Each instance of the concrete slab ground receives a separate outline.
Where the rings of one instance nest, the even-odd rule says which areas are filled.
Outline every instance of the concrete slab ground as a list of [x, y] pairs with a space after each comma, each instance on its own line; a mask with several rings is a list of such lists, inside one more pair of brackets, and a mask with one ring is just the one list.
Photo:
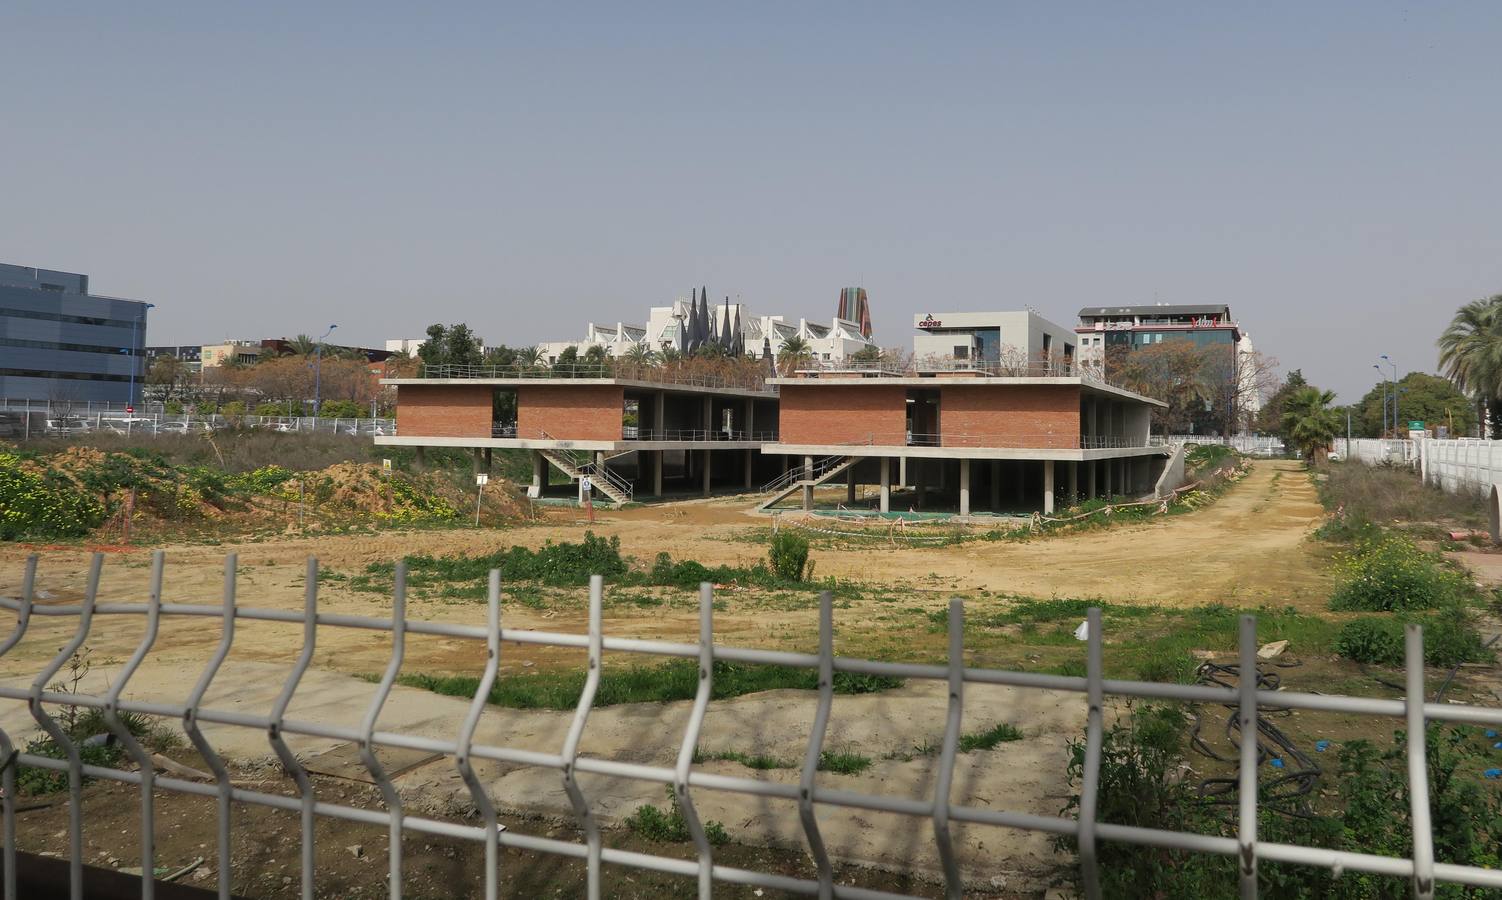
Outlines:
[[[968, 686], [964, 730], [968, 734], [1006, 721], [1022, 729], [1024, 739], [958, 756], [952, 799], [971, 805], [1047, 815], [1058, 814], [1069, 791], [1063, 775], [1068, 741], [1082, 733], [1085, 709], [1081, 695], [990, 686]], [[910, 682], [903, 688], [879, 694], [835, 697], [825, 748], [871, 756], [874, 765], [859, 775], [818, 774], [820, 786], [919, 799], [931, 796], [936, 761], [921, 748], [939, 745], [944, 727], [946, 687], [939, 682]], [[708, 752], [735, 751], [801, 761], [814, 711], [814, 693], [782, 689], [711, 703], [700, 746]], [[826, 843], [837, 859], [879, 867], [939, 871], [931, 823], [910, 817], [822, 806], [817, 813]], [[672, 767], [690, 709], [690, 703], [625, 704], [594, 710], [582, 740], [582, 755]], [[1060, 863], [1046, 835], [956, 824], [953, 833], [967, 879], [983, 884], [1000, 875], [1011, 887], [1046, 886], [1048, 873]], [[735, 840], [797, 849], [805, 846], [794, 803], [698, 789], [692, 793], [702, 818], [721, 821]], [[573, 820], [558, 771], [484, 764], [481, 773], [502, 811]], [[357, 727], [375, 687], [367, 681], [314, 668], [307, 672], [287, 717]], [[562, 747], [572, 712], [490, 708], [482, 720], [476, 741], [553, 753]], [[456, 735], [468, 701], [397, 686], [377, 728], [436, 738]], [[207, 706], [249, 713], [269, 711], [287, 673], [285, 665], [229, 660], [205, 700]], [[445, 757], [407, 772], [397, 780], [409, 806], [436, 815], [465, 816], [472, 806], [450, 758]], [[644, 803], [665, 805], [663, 785], [581, 773], [578, 781], [604, 824], [617, 824]], [[146, 664], [131, 683], [129, 698], [181, 702], [196, 677], [197, 667]], [[205, 723], [204, 731], [216, 748], [233, 760], [262, 762], [271, 755], [264, 732]], [[757, 771], [720, 760], [696, 767], [704, 771], [797, 783], [797, 769]], [[30, 733], [34, 726], [22, 703], [4, 702], [0, 724], [14, 738]], [[288, 743], [302, 759], [337, 749], [339, 742], [288, 735]], [[114, 667], [97, 666], [81, 689], [102, 691]]]

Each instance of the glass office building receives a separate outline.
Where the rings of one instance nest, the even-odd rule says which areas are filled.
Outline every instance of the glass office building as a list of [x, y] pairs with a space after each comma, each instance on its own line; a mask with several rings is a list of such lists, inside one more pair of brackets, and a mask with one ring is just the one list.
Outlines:
[[139, 403], [144, 372], [147, 302], [90, 295], [87, 275], [0, 263], [0, 398], [53, 403], [88, 402]]

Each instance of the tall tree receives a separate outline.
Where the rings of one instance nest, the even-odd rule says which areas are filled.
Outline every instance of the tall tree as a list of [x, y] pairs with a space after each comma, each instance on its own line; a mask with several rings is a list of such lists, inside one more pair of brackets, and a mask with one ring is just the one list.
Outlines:
[[1166, 408], [1154, 407], [1152, 411], [1153, 423], [1163, 434], [1189, 434], [1215, 398], [1215, 388], [1210, 380], [1204, 353], [1190, 341], [1174, 340], [1130, 350], [1123, 348], [1107, 360], [1107, 367], [1115, 384], [1168, 404]]
[[1490, 420], [1492, 438], [1502, 437], [1502, 295], [1494, 295], [1488, 298], [1472, 301], [1459, 309], [1438, 341], [1440, 352], [1439, 361], [1443, 372], [1460, 391], [1472, 397], [1477, 406], [1478, 421]]
[[1344, 425], [1340, 412], [1330, 407], [1334, 400], [1334, 393], [1311, 386], [1306, 386], [1298, 389], [1286, 398], [1284, 405], [1282, 428], [1285, 443], [1294, 448], [1309, 462], [1322, 462], [1334, 439]]
[[801, 336], [793, 335], [784, 340], [777, 353], [777, 361], [783, 374], [788, 375], [807, 364], [813, 357], [813, 350]]
[[1256, 418], [1254, 425], [1255, 430], [1265, 434], [1281, 434], [1284, 405], [1288, 397], [1298, 390], [1308, 384], [1300, 369], [1290, 371], [1287, 377], [1270, 395]]
[[[1410, 372], [1398, 382], [1399, 395], [1400, 431], [1406, 431], [1406, 422], [1421, 421], [1428, 427], [1445, 426], [1453, 436], [1469, 435], [1477, 420], [1473, 403], [1447, 379], [1419, 372]], [[1391, 384], [1383, 381], [1373, 387], [1362, 399], [1352, 406], [1353, 432], [1359, 436], [1378, 437], [1391, 428], [1391, 407], [1384, 404], [1384, 397], [1391, 402]]]

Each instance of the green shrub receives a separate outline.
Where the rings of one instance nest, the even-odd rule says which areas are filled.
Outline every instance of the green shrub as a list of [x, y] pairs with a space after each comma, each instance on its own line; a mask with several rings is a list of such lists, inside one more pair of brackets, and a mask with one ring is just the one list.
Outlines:
[[[666, 811], [650, 805], [643, 805], [624, 821], [627, 828], [647, 839], [658, 842], [684, 843], [692, 839], [686, 821], [679, 806], [672, 786], [667, 786], [666, 791], [670, 805]], [[710, 820], [702, 823], [706, 839], [713, 846], [720, 846], [728, 842], [728, 835], [720, 822]]]
[[362, 414], [361, 407], [352, 401], [348, 400], [325, 400], [320, 403], [319, 416], [327, 418], [359, 418]]
[[802, 582], [812, 572], [808, 564], [809, 548], [809, 540], [795, 532], [784, 529], [773, 536], [769, 553], [769, 557], [772, 570], [779, 578], [792, 582]]
[[967, 753], [976, 750], [992, 750], [1001, 743], [1021, 740], [1023, 736], [1021, 731], [1011, 724], [1003, 722], [993, 726], [985, 731], [961, 735], [958, 741], [958, 751]]
[[225, 481], [228, 490], [248, 495], [269, 495], [278, 494], [281, 486], [293, 477], [293, 473], [283, 466], [271, 464], [231, 476]]
[[[537, 550], [515, 546], [486, 555], [439, 557], [419, 555], [406, 558], [410, 583], [461, 581], [483, 586], [491, 569], [500, 568], [503, 578], [510, 580], [533, 580], [552, 585], [585, 585], [591, 575], [598, 574], [610, 578], [624, 575], [628, 568], [619, 551], [619, 538], [614, 536], [607, 540], [587, 531], [581, 543], [547, 543]], [[367, 566], [367, 574], [389, 576], [395, 568], [391, 563], [378, 563]]]
[[99, 500], [68, 478], [51, 472], [40, 473], [23, 466], [21, 457], [15, 453], [0, 452], [0, 540], [35, 539], [52, 539], [84, 536], [104, 522], [106, 510]]
[[1434, 554], [1423, 551], [1413, 541], [1398, 535], [1389, 535], [1378, 540], [1361, 543], [1354, 552], [1339, 557], [1336, 567], [1342, 581], [1330, 600], [1330, 608], [1337, 610], [1394, 611], [1434, 609], [1458, 601], [1467, 589], [1467, 578], [1463, 573]]
[[[1404, 665], [1405, 655], [1404, 621], [1397, 618], [1361, 617], [1345, 624], [1335, 639], [1334, 649], [1342, 656], [1358, 662], [1396, 667]], [[1465, 662], [1480, 662], [1491, 658], [1491, 653], [1484, 648], [1481, 638], [1459, 609], [1414, 620], [1424, 627], [1424, 654], [1426, 665], [1450, 667]]]

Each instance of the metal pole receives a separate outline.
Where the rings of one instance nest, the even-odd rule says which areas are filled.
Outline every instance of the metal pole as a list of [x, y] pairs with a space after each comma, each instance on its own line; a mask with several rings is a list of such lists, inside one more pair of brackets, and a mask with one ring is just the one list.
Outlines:
[[325, 332], [318, 340], [315, 350], [315, 391], [313, 415], [314, 421], [314, 430], [316, 431], [318, 418], [320, 413], [321, 399], [321, 353], [323, 342], [334, 329], [338, 327], [337, 324], [331, 324]]

